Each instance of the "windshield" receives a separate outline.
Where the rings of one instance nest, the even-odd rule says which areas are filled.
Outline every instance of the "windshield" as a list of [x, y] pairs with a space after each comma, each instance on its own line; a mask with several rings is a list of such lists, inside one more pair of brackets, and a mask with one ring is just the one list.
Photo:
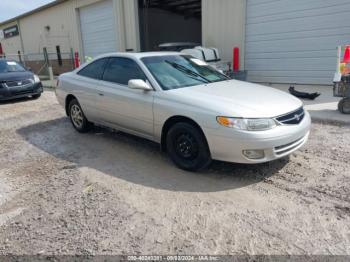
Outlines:
[[0, 60], [0, 73], [15, 72], [22, 72], [26, 71], [23, 66], [22, 66], [18, 63], [14, 61], [12, 61]]
[[141, 59], [146, 66], [164, 90], [168, 90], [203, 84], [228, 80], [229, 78], [213, 68], [204, 62], [198, 59], [185, 55], [171, 55], [167, 56], [161, 56], [145, 57]]

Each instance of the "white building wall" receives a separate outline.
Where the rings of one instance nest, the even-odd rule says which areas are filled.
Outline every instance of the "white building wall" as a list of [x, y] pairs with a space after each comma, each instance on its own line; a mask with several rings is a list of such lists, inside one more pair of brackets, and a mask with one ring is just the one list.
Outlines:
[[241, 70], [244, 69], [245, 28], [246, 0], [202, 0], [202, 41], [204, 46], [209, 47], [217, 47], [221, 53], [221, 57], [223, 61], [232, 61], [233, 57], [233, 47], [240, 47], [240, 58]]
[[[12, 59], [12, 56], [17, 56], [19, 50], [22, 54], [23, 53], [20, 36], [15, 36], [13, 37], [8, 38], [0, 39], [1, 46], [2, 44], [3, 52], [11, 57], [8, 57]], [[1, 26], [0, 25], [0, 30], [2, 30], [15, 25], [17, 24], [17, 21], [13, 21], [15, 22], [8, 23]]]
[[[20, 37], [15, 37], [4, 40], [0, 40], [3, 46], [4, 52], [18, 52], [18, 50], [27, 54], [38, 53], [42, 53], [45, 46], [49, 52], [55, 52], [58, 44], [62, 52], [69, 52], [72, 47], [74, 51], [78, 51], [82, 55], [82, 49], [79, 16], [79, 8], [85, 6], [104, 0], [70, 0], [18, 19], [19, 23], [24, 50], [20, 49], [21, 45]], [[116, 15], [115, 25], [117, 29], [117, 38], [116, 51], [124, 51], [127, 49], [139, 50], [139, 30], [138, 25], [137, 0], [113, 0], [114, 12]], [[8, 27], [14, 23], [10, 23], [0, 27]], [[50, 26], [50, 30], [46, 29]]]
[[132, 49], [135, 51], [140, 51], [140, 39], [139, 24], [138, 5], [137, 0], [124, 0], [123, 3], [123, 10], [122, 12], [124, 17], [123, 22], [124, 20], [124, 27], [123, 31], [125, 32], [125, 49]]
[[[25, 51], [26, 54], [41, 53], [43, 52], [43, 48], [46, 47], [49, 52], [55, 52], [55, 48], [58, 44], [63, 52], [69, 52], [71, 47], [77, 47], [76, 34], [77, 34], [74, 8], [75, 0], [72, 0], [44, 10], [20, 19], [21, 34]], [[46, 27], [50, 27], [49, 31]]]

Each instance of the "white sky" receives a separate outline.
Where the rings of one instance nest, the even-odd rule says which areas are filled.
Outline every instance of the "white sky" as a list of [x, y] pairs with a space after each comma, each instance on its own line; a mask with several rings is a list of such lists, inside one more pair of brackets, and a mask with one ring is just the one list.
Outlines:
[[0, 0], [0, 22], [10, 19], [24, 13], [29, 11], [53, 1], [54, 0]]

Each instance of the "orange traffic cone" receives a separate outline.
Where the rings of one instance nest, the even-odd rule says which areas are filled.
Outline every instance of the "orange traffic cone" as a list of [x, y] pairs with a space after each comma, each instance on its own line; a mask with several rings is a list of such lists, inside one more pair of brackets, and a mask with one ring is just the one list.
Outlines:
[[342, 63], [346, 63], [344, 64], [350, 63], [350, 46], [346, 46], [344, 55], [344, 59], [343, 59]]

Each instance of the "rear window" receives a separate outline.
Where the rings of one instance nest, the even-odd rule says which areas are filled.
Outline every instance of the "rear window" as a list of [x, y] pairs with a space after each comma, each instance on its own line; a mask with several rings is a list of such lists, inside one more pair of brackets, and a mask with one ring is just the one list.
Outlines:
[[108, 60], [108, 58], [102, 58], [91, 63], [79, 71], [78, 74], [79, 75], [94, 79], [101, 80], [105, 65]]

